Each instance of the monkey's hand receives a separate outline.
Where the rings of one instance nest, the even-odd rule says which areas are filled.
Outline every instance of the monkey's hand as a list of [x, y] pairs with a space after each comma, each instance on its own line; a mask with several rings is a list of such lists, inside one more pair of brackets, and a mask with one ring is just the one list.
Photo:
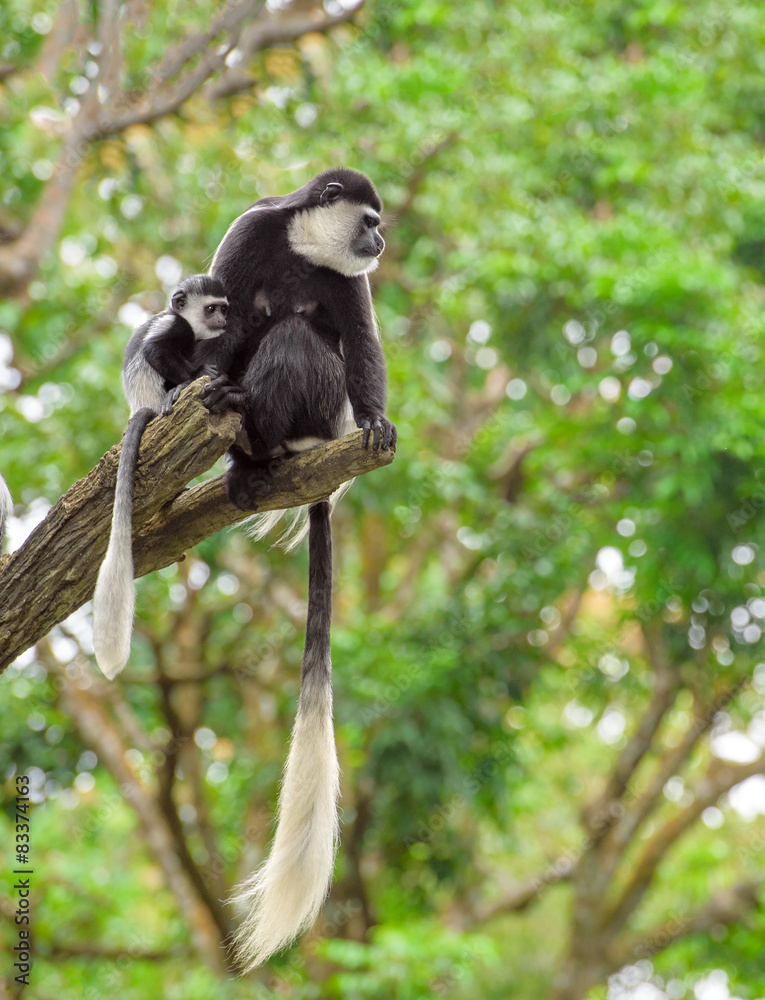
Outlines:
[[211, 381], [215, 381], [221, 378], [221, 375], [218, 369], [212, 364], [204, 364], [201, 369], [198, 377], [205, 376], [209, 377]]
[[382, 416], [376, 417], [356, 417], [357, 426], [363, 430], [363, 447], [367, 448], [371, 434], [373, 450], [381, 449], [386, 451], [389, 447], [395, 448], [397, 441], [397, 431], [395, 425]]
[[203, 403], [211, 412], [215, 413], [230, 409], [240, 412], [244, 411], [246, 399], [246, 393], [237, 384], [231, 383], [225, 375], [219, 375], [205, 386], [203, 392]]
[[161, 412], [163, 416], [168, 416], [172, 413], [173, 407], [182, 392], [191, 383], [187, 381], [175, 387], [167, 393], [163, 401]]

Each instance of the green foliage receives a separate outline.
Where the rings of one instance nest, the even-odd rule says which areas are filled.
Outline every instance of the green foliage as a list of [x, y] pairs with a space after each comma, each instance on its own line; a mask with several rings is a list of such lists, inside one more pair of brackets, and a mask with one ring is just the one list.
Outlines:
[[[691, 690], [708, 698], [743, 678], [744, 692], [722, 715], [721, 725], [761, 738], [765, 678], [753, 670], [762, 652], [765, 461], [762, 309], [765, 106], [765, 24], [757, 4], [532, 0], [524, 5], [380, 0], [326, 38], [314, 35], [254, 57], [252, 89], [213, 103], [198, 95], [178, 115], [93, 143], [81, 168], [60, 237], [25, 296], [0, 304], [0, 322], [23, 380], [0, 394], [0, 468], [24, 514], [41, 498], [50, 505], [118, 439], [127, 417], [119, 386], [121, 354], [138, 306], [155, 312], [181, 274], [203, 269], [230, 222], [257, 197], [292, 190], [328, 164], [347, 163], [371, 174], [386, 202], [388, 250], [373, 285], [390, 374], [389, 412], [401, 435], [395, 465], [357, 481], [336, 516], [336, 711], [343, 778], [343, 844], [355, 841], [359, 858], [342, 849], [324, 937], [277, 958], [256, 984], [214, 977], [195, 955], [189, 927], [103, 761], [93, 761], [61, 702], [60, 674], [80, 670], [86, 657], [63, 636], [7, 673], [2, 685], [4, 806], [0, 835], [9, 838], [14, 772], [45, 771], [33, 817], [37, 876], [35, 980], [44, 996], [377, 998], [546, 997], [567, 947], [570, 888], [553, 884], [540, 904], [479, 926], [475, 905], [583, 850], [582, 806], [595, 797], [625, 740], [635, 732], [656, 684], [640, 631], [656, 632], [685, 685], [648, 763], [677, 744], [691, 720]], [[306, 557], [255, 548], [239, 531], [205, 541], [187, 564], [140, 581], [133, 659], [119, 691], [146, 744], [124, 735], [151, 789], [168, 732], [155, 677], [189, 655], [183, 629], [195, 628], [194, 669], [207, 675], [194, 728], [213, 731], [210, 747], [190, 739], [220, 856], [211, 858], [183, 764], [178, 777], [185, 827], [195, 861], [230, 885], [257, 862], [265, 845], [298, 685]], [[685, 922], [717, 891], [744, 878], [762, 880], [762, 816], [747, 821], [722, 797], [720, 827], [700, 822], [670, 851], [631, 927], [646, 932], [669, 919]], [[49, 82], [34, 73], [7, 80], [0, 134], [0, 228], [18, 231], [29, 219], [58, 153], [54, 122], [82, 68], [73, 49]], [[728, 973], [731, 994], [750, 1000], [764, 994], [762, 906], [744, 919], [648, 952], [651, 969], [681, 997], [716, 968]], [[133, 88], [147, 87], [146, 68], [171, 42], [208, 22], [213, 3], [158, 5], [126, 44], [125, 69]], [[27, 66], [40, 56], [47, 7], [11, 2], [0, 13], [0, 59]], [[163, 954], [159, 961], [61, 956], [61, 942]], [[703, 740], [682, 776], [688, 789], [703, 775], [711, 753]], [[375, 925], [365, 938], [356, 907], [361, 879]], [[681, 806], [666, 796], [652, 822], [671, 818]], [[643, 828], [629, 851], [630, 863], [644, 846]], [[88, 653], [87, 627], [75, 633]]]

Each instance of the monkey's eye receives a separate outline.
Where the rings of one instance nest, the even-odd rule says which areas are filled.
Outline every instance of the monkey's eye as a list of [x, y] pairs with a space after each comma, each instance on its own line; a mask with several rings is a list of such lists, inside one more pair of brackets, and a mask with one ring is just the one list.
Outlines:
[[215, 305], [211, 304], [210, 304], [205, 307], [205, 311], [208, 315], [212, 315], [215, 311]]
[[375, 217], [370, 215], [365, 215], [363, 222], [364, 226], [368, 229], [373, 229], [377, 227], [380, 221]]
[[220, 308], [221, 314], [226, 317], [228, 310], [228, 306], [226, 305], [221, 305]]

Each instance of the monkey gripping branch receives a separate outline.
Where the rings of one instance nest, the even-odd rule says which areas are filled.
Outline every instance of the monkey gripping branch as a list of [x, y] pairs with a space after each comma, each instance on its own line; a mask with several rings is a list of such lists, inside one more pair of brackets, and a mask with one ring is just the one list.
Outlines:
[[[212, 415], [201, 402], [204, 380], [197, 380], [182, 394], [170, 417], [159, 417], [150, 423], [144, 435], [136, 477], [133, 516], [135, 576], [141, 576], [182, 559], [186, 550], [214, 533], [250, 516], [228, 502], [222, 476], [187, 489], [188, 482], [208, 470], [234, 443], [241, 428], [241, 417], [232, 411]], [[0, 557], [0, 671], [92, 597], [98, 572], [108, 541], [120, 445], [114, 446], [85, 478], [74, 484], [14, 554]], [[258, 493], [258, 511], [297, 507], [323, 499], [347, 480], [393, 462], [395, 452], [362, 448], [362, 431], [357, 432], [274, 464]]]

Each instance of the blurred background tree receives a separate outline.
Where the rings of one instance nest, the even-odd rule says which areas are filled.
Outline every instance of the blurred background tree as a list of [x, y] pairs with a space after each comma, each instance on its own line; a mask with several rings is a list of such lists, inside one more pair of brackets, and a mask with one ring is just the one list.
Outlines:
[[[386, 203], [388, 249], [374, 283], [400, 440], [396, 464], [358, 481], [336, 516], [336, 712], [343, 777], [343, 838], [335, 884], [319, 927], [250, 980], [232, 980], [220, 946], [236, 915], [219, 901], [264, 852], [298, 687], [307, 559], [253, 546], [240, 529], [209, 539], [180, 564], [140, 581], [134, 656], [119, 683], [106, 686], [92, 663], [88, 606], [7, 671], [2, 686], [3, 844], [12, 844], [15, 775], [30, 774], [37, 804], [32, 816], [34, 970], [28, 996], [67, 998], [472, 998], [534, 1000], [753, 1000], [764, 995], [765, 790], [765, 628], [763, 381], [765, 26], [758, 4], [532, 0], [517, 6], [487, 0], [345, 3], [117, 4], [7, 0], [0, 14], [0, 287], [0, 465], [17, 499], [11, 547], [119, 437], [127, 419], [118, 376], [129, 330], [160, 307], [181, 275], [203, 269], [232, 219], [258, 197], [292, 190], [328, 164], [349, 164], [372, 175]], [[4, 943], [17, 942], [9, 854], [0, 905]]]

